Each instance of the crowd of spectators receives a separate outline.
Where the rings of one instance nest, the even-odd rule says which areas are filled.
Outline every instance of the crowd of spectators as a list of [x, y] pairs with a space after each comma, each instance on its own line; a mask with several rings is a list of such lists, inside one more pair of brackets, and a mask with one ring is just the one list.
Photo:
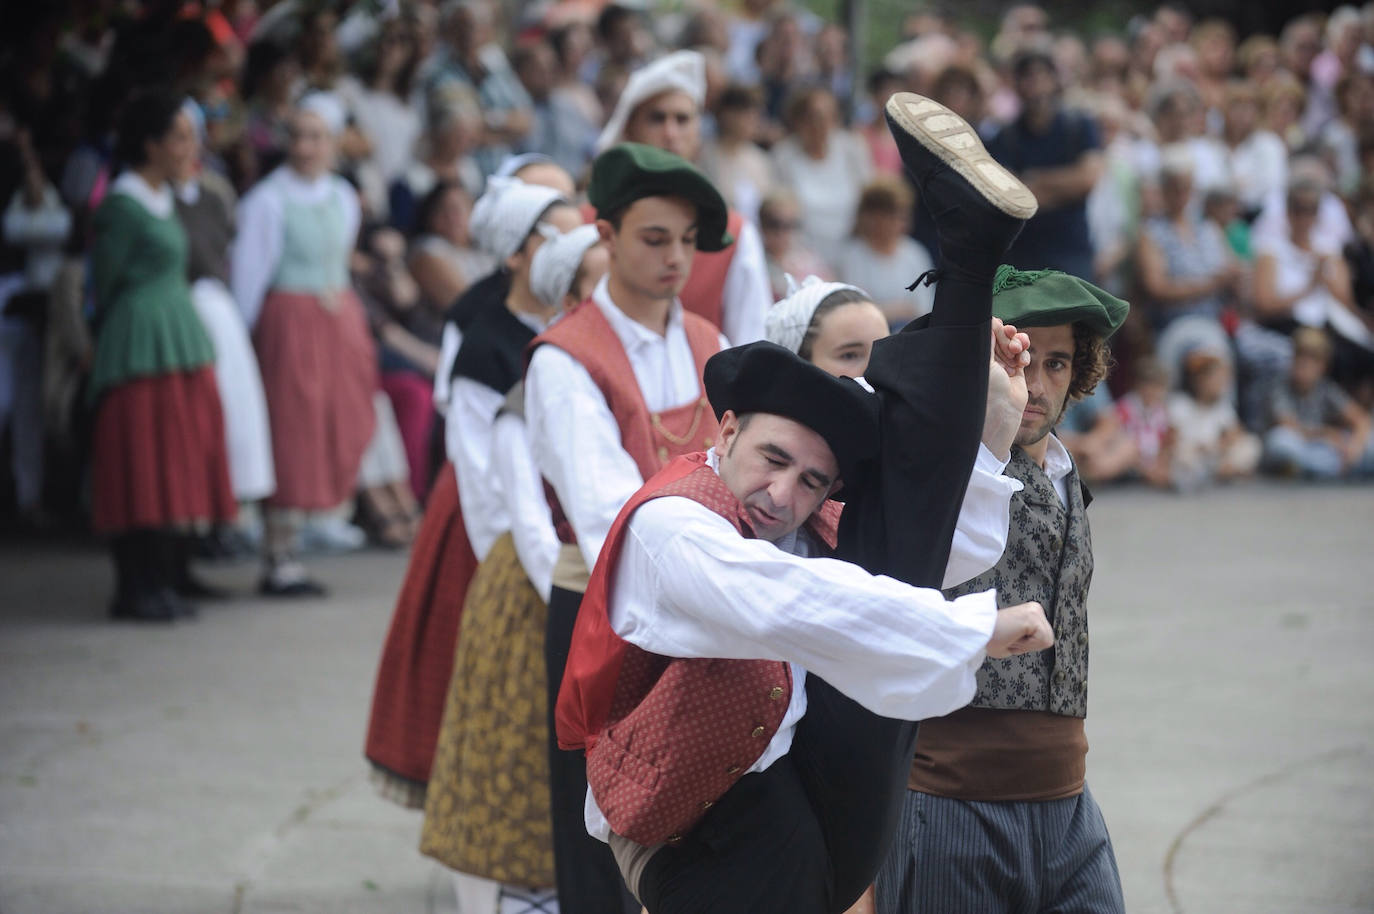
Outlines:
[[[635, 68], [675, 48], [704, 54], [707, 86], [698, 161], [733, 207], [759, 227], [775, 296], [784, 294], [787, 274], [844, 280], [868, 288], [894, 329], [929, 309], [932, 289], [906, 287], [939, 260], [935, 238], [882, 119], [888, 95], [908, 89], [935, 97], [980, 128], [992, 153], [1031, 186], [1042, 207], [1008, 255], [1019, 269], [1059, 268], [1086, 277], [1133, 302], [1131, 321], [1115, 341], [1112, 383], [1066, 416], [1061, 430], [1090, 480], [1129, 478], [1185, 489], [1260, 472], [1333, 479], [1374, 469], [1374, 172], [1374, 4], [1293, 18], [1277, 35], [1240, 35], [1224, 20], [1196, 21], [1172, 3], [1132, 19], [1121, 31], [1079, 35], [1031, 4], [1009, 6], [999, 23], [963, 24], [931, 7], [912, 9], [886, 55], [858, 73], [846, 29], [782, 0], [744, 0], [728, 7], [706, 0], [661, 10], [640, 0], [515, 2], [445, 0], [145, 2], [81, 1], [27, 7], [12, 26], [0, 66], [0, 205], [5, 205], [0, 263], [0, 406], [12, 503], [28, 522], [80, 508], [89, 408], [82, 392], [92, 359], [92, 293], [86, 273], [96, 211], [117, 175], [113, 133], [129, 97], [154, 85], [195, 101], [200, 171], [230, 210], [291, 154], [293, 109], [304, 93], [325, 97], [343, 113], [336, 169], [356, 190], [361, 228], [347, 267], [365, 307], [378, 356], [377, 430], [365, 461], [358, 515], [381, 541], [404, 544], [436, 464], [430, 391], [446, 309], [495, 265], [475, 244], [468, 220], [487, 179], [515, 153], [543, 153], [582, 181], [618, 94]], [[330, 545], [357, 541], [350, 531], [322, 521], [304, 530]], [[666, 133], [695, 112], [660, 111]], [[251, 334], [253, 303], [237, 302]], [[224, 256], [248, 249], [222, 238]]]

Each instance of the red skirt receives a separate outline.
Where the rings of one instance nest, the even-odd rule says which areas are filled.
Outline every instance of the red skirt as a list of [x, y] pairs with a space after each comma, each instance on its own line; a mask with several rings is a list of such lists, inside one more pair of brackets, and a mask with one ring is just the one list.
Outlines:
[[376, 428], [373, 395], [378, 388], [377, 356], [362, 307], [352, 290], [343, 291], [336, 309], [327, 309], [315, 295], [272, 291], [266, 297], [254, 335], [269, 415], [277, 487], [267, 504], [276, 507], [316, 511], [336, 507], [350, 497], [356, 488], [361, 458]]
[[138, 529], [178, 527], [232, 520], [237, 510], [230, 481], [222, 409], [212, 365], [194, 370], [134, 379], [110, 388], [103, 394], [97, 410], [92, 443], [92, 526], [96, 533], [107, 535]]
[[381, 658], [374, 693], [365, 755], [371, 762], [402, 778], [421, 783], [428, 781], [451, 675], [463, 605], [477, 564], [464, 528], [453, 465], [446, 462], [435, 481], [413, 549]]

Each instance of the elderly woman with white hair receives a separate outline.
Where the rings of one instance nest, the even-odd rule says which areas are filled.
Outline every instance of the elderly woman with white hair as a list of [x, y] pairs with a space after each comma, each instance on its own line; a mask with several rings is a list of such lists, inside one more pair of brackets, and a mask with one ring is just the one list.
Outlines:
[[235, 298], [253, 332], [267, 398], [277, 487], [266, 503], [262, 594], [273, 596], [321, 595], [325, 590], [293, 559], [293, 544], [303, 512], [332, 510], [349, 498], [357, 485], [360, 463], [376, 426], [373, 396], [378, 387], [377, 356], [361, 303], [349, 284], [348, 263], [361, 220], [357, 193], [333, 171], [338, 133], [344, 128], [344, 111], [332, 96], [315, 94], [304, 97], [291, 117], [288, 161], [257, 184], [239, 205], [239, 233], [232, 256], [231, 287]]
[[[421, 850], [453, 869], [460, 910], [486, 914], [511, 911], [552, 911], [554, 877], [550, 823], [546, 682], [542, 659], [553, 571], [559, 548], [551, 512], [531, 451], [523, 414], [523, 384], [517, 382], [507, 393], [491, 427], [487, 499], [493, 528], [502, 529], [473, 578], [463, 613], [463, 621], [427, 795]], [[556, 315], [586, 298], [608, 268], [608, 255], [595, 226], [587, 225], [547, 238], [528, 258], [528, 290], [548, 314]], [[485, 332], [481, 321], [474, 324], [468, 341], [480, 341]]]

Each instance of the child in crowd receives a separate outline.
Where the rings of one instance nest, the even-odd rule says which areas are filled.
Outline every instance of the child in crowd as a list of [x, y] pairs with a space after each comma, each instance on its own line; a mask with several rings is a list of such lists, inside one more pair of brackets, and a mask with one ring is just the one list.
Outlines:
[[1361, 408], [1327, 375], [1332, 357], [1332, 344], [1325, 331], [1304, 326], [1293, 333], [1294, 354], [1291, 371], [1286, 381], [1276, 386], [1269, 403], [1269, 429], [1264, 438], [1264, 465], [1268, 471], [1284, 475], [1330, 479], [1374, 473], [1374, 448], [1371, 444], [1371, 416]]
[[1166, 407], [1167, 375], [1163, 367], [1155, 358], [1140, 359], [1136, 366], [1134, 387], [1116, 403], [1117, 416], [1123, 429], [1130, 437], [1138, 452], [1137, 468], [1142, 478], [1152, 486], [1167, 487], [1172, 481], [1170, 466], [1174, 443]]
[[1173, 434], [1173, 484], [1181, 490], [1187, 491], [1202, 487], [1214, 480], [1223, 481], [1252, 475], [1259, 463], [1261, 448], [1258, 438], [1243, 429], [1230, 398], [1233, 375], [1228, 355], [1208, 349], [1197, 349], [1184, 359], [1183, 390], [1170, 394], [1167, 405], [1168, 421]]
[[853, 237], [842, 248], [836, 261], [837, 272], [842, 281], [863, 284], [883, 311], [891, 329], [898, 329], [913, 319], [929, 312], [933, 304], [934, 288], [924, 284], [913, 290], [908, 289], [913, 280], [934, 267], [927, 249], [907, 234], [915, 196], [904, 180], [884, 175], [865, 186], [861, 194], [856, 213]]

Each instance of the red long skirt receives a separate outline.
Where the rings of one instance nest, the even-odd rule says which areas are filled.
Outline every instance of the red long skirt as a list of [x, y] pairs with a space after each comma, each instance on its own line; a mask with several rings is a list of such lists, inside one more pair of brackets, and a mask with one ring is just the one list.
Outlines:
[[222, 411], [212, 365], [193, 370], [135, 379], [104, 391], [97, 409], [92, 444], [92, 526], [96, 533], [108, 535], [139, 529], [179, 527], [232, 520], [237, 511], [230, 481]]
[[380, 660], [365, 750], [366, 758], [391, 773], [422, 784], [428, 781], [452, 670], [463, 605], [477, 563], [464, 528], [453, 465], [446, 462], [435, 481], [409, 563]]
[[360, 462], [377, 424], [372, 397], [378, 386], [377, 356], [362, 307], [353, 291], [344, 290], [335, 308], [327, 308], [317, 296], [273, 290], [266, 296], [254, 335], [268, 409], [277, 486], [269, 506], [316, 511], [336, 507], [350, 497], [356, 488]]

